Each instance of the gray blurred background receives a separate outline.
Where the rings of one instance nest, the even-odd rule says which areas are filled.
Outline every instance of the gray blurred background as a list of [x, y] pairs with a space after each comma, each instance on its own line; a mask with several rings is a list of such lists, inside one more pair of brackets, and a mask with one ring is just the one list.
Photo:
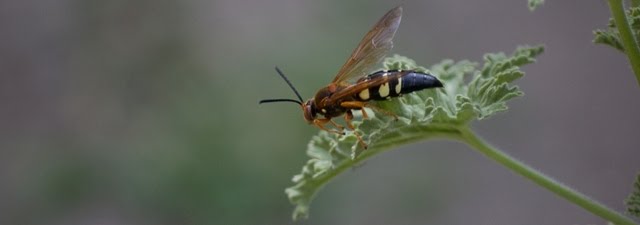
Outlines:
[[[630, 193], [633, 176], [640, 170], [640, 139], [637, 132], [640, 125], [640, 91], [624, 55], [609, 47], [592, 44], [592, 30], [605, 27], [610, 14], [605, 1], [550, 1], [533, 13], [527, 9], [525, 0], [339, 1], [248, 0], [188, 1], [115, 0], [111, 1], [8, 1], [0, 1], [0, 224], [291, 224], [291, 206], [283, 192], [306, 161], [305, 149], [309, 138], [319, 130], [304, 123], [300, 109], [292, 104], [257, 105], [261, 98], [294, 97], [288, 88], [272, 69], [278, 64], [306, 98], [312, 96], [318, 88], [328, 83], [367, 30], [389, 9], [401, 3], [405, 9], [393, 52], [411, 57], [425, 67], [446, 58], [480, 61], [483, 53], [502, 51], [510, 53], [519, 44], [545, 44], [547, 49], [535, 64], [524, 67], [528, 75], [518, 82], [527, 95], [511, 102], [509, 111], [473, 125], [475, 130], [490, 142], [523, 161], [621, 212], [623, 199]], [[605, 224], [603, 220], [537, 186], [461, 144], [445, 141], [417, 143], [377, 156], [358, 169], [342, 174], [317, 195], [307, 224]]]

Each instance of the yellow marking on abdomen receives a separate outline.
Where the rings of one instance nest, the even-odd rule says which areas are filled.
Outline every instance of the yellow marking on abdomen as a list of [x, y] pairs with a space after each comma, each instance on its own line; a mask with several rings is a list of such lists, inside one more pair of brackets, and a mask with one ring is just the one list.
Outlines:
[[395, 93], [399, 95], [401, 92], [401, 88], [402, 88], [401, 86], [402, 82], [402, 78], [398, 78], [398, 82], [395, 87]]
[[388, 96], [389, 94], [390, 89], [389, 88], [389, 84], [388, 82], [383, 84], [379, 87], [379, 93], [380, 97], [384, 97], [383, 98]]
[[359, 97], [363, 100], [368, 100], [370, 97], [369, 90], [367, 89], [362, 90], [359, 94]]

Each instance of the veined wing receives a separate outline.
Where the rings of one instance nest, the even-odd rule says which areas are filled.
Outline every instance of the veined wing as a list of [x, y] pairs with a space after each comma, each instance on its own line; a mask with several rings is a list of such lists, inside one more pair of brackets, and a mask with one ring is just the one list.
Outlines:
[[333, 83], [341, 83], [353, 78], [361, 77], [372, 71], [382, 60], [385, 55], [393, 46], [392, 40], [400, 24], [403, 9], [399, 6], [392, 9], [385, 14], [364, 37], [349, 58], [341, 68], [332, 82]]

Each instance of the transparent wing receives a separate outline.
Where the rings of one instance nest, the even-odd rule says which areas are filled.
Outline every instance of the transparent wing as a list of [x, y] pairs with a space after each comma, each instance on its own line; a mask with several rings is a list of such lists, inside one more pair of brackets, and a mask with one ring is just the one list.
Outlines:
[[341, 68], [332, 82], [333, 83], [339, 83], [344, 82], [353, 78], [361, 77], [372, 71], [382, 60], [385, 55], [393, 46], [392, 40], [400, 24], [403, 9], [399, 6], [392, 9], [386, 13], [364, 37], [349, 58]]

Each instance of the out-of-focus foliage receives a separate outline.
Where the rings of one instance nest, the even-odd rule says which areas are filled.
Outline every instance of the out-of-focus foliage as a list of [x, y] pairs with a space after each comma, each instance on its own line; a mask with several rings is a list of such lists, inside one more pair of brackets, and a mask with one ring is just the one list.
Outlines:
[[528, 7], [530, 11], [533, 11], [544, 4], [544, 0], [528, 0]]
[[635, 182], [633, 184], [633, 191], [625, 201], [625, 202], [627, 206], [627, 212], [632, 215], [638, 218], [640, 218], [640, 173], [636, 178]]

